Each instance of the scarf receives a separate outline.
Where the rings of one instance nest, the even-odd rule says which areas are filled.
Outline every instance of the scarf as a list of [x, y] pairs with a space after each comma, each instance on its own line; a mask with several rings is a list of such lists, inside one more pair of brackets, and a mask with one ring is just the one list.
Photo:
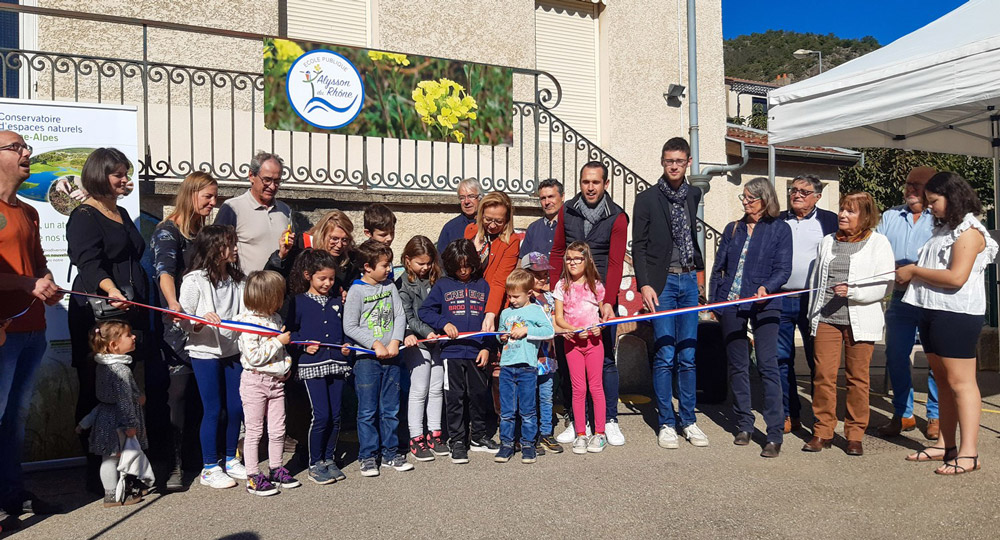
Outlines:
[[866, 239], [872, 233], [872, 229], [862, 229], [854, 234], [849, 236], [845, 234], [843, 230], [838, 230], [835, 237], [837, 241], [844, 242], [858, 242]]
[[93, 356], [96, 363], [104, 365], [123, 364], [129, 365], [132, 361], [130, 355], [118, 354], [97, 354]]
[[690, 232], [690, 221], [686, 208], [689, 186], [688, 182], [682, 182], [679, 187], [675, 190], [669, 185], [665, 178], [661, 177], [657, 185], [668, 200], [670, 204], [669, 212], [671, 233], [674, 245], [679, 249], [680, 258], [679, 263], [686, 268], [694, 265], [694, 248], [692, 236]]
[[574, 206], [581, 214], [584, 219], [584, 237], [587, 237], [595, 224], [601, 219], [608, 215], [609, 211], [608, 202], [608, 196], [606, 192], [593, 208], [587, 205], [583, 196], [581, 195]]

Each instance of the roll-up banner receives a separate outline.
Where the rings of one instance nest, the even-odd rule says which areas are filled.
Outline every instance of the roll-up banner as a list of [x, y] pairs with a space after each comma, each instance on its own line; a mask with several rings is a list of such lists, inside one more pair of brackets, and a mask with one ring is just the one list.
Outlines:
[[[8, 99], [0, 99], [0, 129], [19, 133], [32, 148], [31, 175], [18, 190], [18, 198], [38, 210], [42, 246], [50, 269], [59, 287], [70, 288], [71, 280], [65, 229], [69, 215], [87, 196], [80, 181], [83, 164], [94, 149], [102, 147], [116, 147], [131, 161], [130, 179], [138, 169], [138, 128], [137, 109], [133, 106]], [[48, 348], [38, 372], [27, 421], [24, 460], [31, 461], [63, 458], [81, 455], [81, 446], [74, 430], [77, 379], [75, 369], [71, 366], [70, 343], [67, 319], [68, 297], [58, 304], [46, 307], [46, 315]], [[139, 192], [135, 188], [118, 202], [135, 221], [139, 219]]]

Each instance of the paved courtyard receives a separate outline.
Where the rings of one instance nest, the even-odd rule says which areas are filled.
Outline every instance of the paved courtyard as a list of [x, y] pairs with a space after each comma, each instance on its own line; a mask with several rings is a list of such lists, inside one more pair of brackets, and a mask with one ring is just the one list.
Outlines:
[[[763, 424], [759, 414], [754, 445], [739, 448], [731, 443], [728, 403], [699, 406], [699, 424], [711, 439], [708, 449], [683, 444], [679, 450], [665, 450], [656, 446], [652, 405], [642, 395], [623, 396], [620, 421], [628, 442], [624, 447], [610, 447], [602, 454], [542, 456], [535, 465], [493, 463], [491, 454], [473, 453], [471, 464], [460, 466], [440, 458], [406, 473], [384, 472], [379, 478], [362, 478], [353, 459], [343, 468], [349, 479], [329, 486], [314, 485], [299, 471], [303, 486], [269, 498], [253, 497], [240, 488], [218, 491], [199, 485], [191, 470], [192, 487], [186, 492], [150, 497], [133, 507], [106, 509], [94, 498], [83, 494], [82, 469], [32, 473], [29, 480], [36, 493], [71, 508], [65, 515], [24, 517], [24, 528], [11, 538], [370, 538], [443, 537], [494, 538], [578, 535], [599, 538], [683, 537], [688, 538], [921, 538], [925, 537], [996, 538], [995, 524], [1000, 514], [1000, 373], [979, 373], [984, 409], [979, 439], [983, 470], [958, 478], [933, 475], [934, 465], [904, 462], [904, 455], [927, 444], [919, 430], [891, 440], [880, 439], [870, 427], [863, 457], [846, 457], [839, 434], [834, 448], [815, 455], [799, 451], [808, 434], [805, 430], [787, 436], [779, 459], [759, 458]], [[881, 425], [891, 414], [890, 400], [881, 394], [881, 355], [877, 351], [873, 367], [872, 426]], [[349, 452], [357, 451], [352, 433], [344, 433]], [[800, 376], [799, 393], [808, 396], [808, 381]], [[925, 382], [925, 370], [917, 369], [918, 390]], [[917, 416], [924, 417], [924, 406], [918, 403]]]

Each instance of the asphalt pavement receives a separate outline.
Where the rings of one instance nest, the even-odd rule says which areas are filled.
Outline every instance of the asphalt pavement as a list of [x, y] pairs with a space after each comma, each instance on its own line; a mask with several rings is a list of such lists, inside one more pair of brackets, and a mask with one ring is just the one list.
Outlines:
[[[67, 506], [68, 513], [51, 516], [24, 516], [22, 530], [9, 536], [17, 539], [106, 538], [382, 538], [427, 537], [504, 538], [532, 536], [606, 538], [678, 537], [689, 538], [922, 538], [926, 537], [995, 538], [1000, 506], [1000, 373], [979, 373], [984, 409], [979, 435], [982, 470], [959, 477], [933, 475], [934, 464], [905, 462], [904, 455], [928, 444], [919, 429], [890, 440], [877, 437], [873, 428], [885, 422], [892, 411], [889, 399], [879, 393], [882, 368], [874, 365], [871, 423], [864, 442], [865, 456], [851, 458], [843, 452], [842, 423], [834, 448], [813, 454], [799, 450], [810, 434], [805, 430], [787, 435], [778, 459], [759, 458], [764, 426], [758, 413], [754, 443], [745, 448], [732, 445], [729, 403], [698, 406], [698, 424], [710, 438], [710, 447], [698, 449], [684, 442], [676, 451], [657, 447], [652, 403], [643, 395], [623, 395], [619, 419], [628, 443], [622, 447], [609, 447], [601, 454], [541, 456], [536, 464], [494, 463], [490, 454], [473, 452], [468, 465], [454, 465], [446, 458], [419, 464], [410, 472], [383, 471], [379, 478], [362, 478], [351, 455], [343, 469], [349, 479], [325, 487], [311, 483], [304, 471], [297, 474], [304, 486], [267, 498], [250, 495], [242, 487], [219, 491], [197, 484], [197, 471], [188, 471], [189, 491], [151, 496], [136, 506], [105, 509], [97, 498], [83, 493], [82, 468], [29, 474], [29, 485], [38, 495]], [[808, 378], [799, 377], [799, 392], [808, 405]], [[353, 433], [344, 433], [344, 446], [354, 451]], [[760, 403], [760, 383], [755, 381], [755, 407]], [[805, 406], [803, 424], [813, 423]], [[926, 410], [918, 402], [916, 414], [922, 418]]]

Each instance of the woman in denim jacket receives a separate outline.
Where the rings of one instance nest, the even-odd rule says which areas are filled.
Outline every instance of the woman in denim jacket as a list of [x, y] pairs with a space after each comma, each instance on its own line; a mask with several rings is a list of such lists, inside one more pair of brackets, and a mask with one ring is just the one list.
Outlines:
[[[773, 187], [766, 178], [755, 178], [746, 184], [740, 197], [745, 213], [743, 218], [726, 226], [716, 256], [711, 278], [711, 302], [718, 302], [771, 294], [779, 291], [790, 275], [792, 266], [792, 239], [790, 227], [783, 221], [775, 219], [779, 213], [779, 202]], [[747, 329], [752, 323], [756, 361], [764, 387], [764, 417], [767, 427], [766, 441], [761, 457], [777, 457], [782, 444], [784, 416], [782, 401], [783, 395], [777, 361], [777, 337], [782, 300], [778, 298], [723, 308], [715, 312], [721, 323], [728, 358], [730, 383], [733, 393], [737, 433], [734, 440], [735, 445], [748, 445], [754, 429], [749, 380], [750, 351]]]

